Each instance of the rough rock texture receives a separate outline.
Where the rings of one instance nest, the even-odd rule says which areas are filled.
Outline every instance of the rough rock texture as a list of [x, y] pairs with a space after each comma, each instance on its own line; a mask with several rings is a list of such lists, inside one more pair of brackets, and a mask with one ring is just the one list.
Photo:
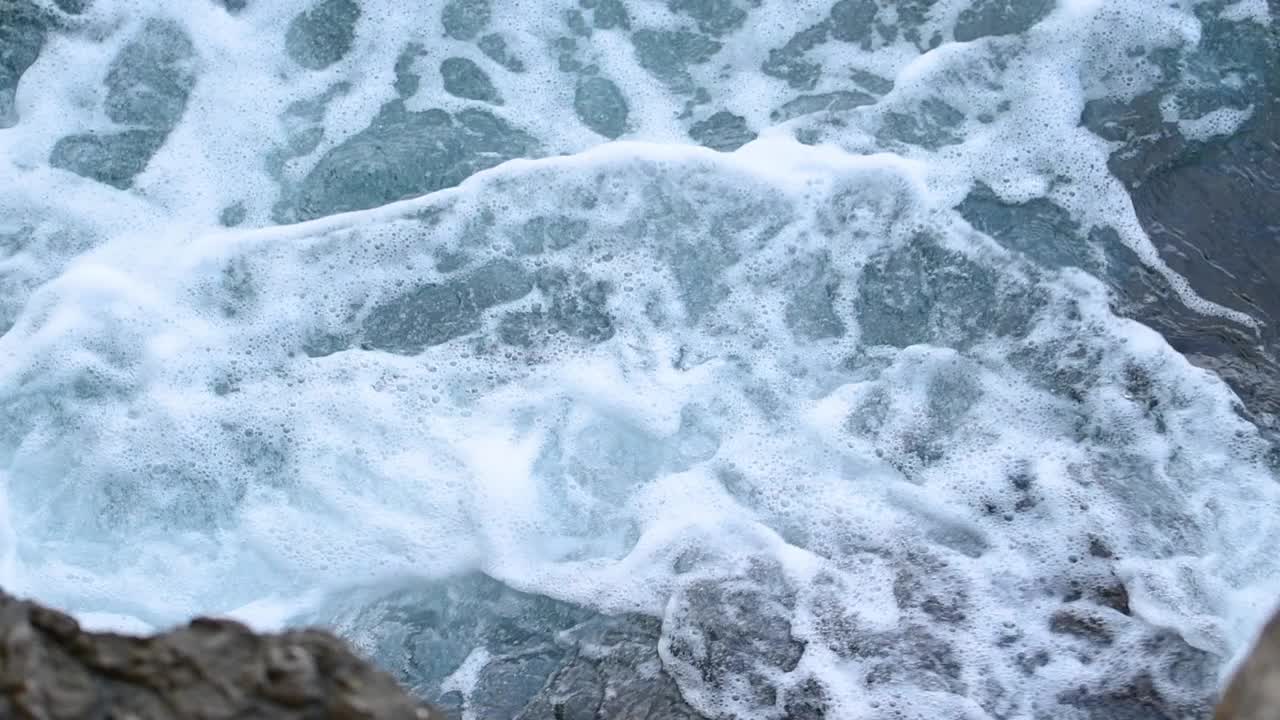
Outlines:
[[675, 679], [664, 669], [658, 650], [662, 621], [634, 614], [608, 616], [576, 605], [518, 591], [481, 573], [393, 588], [371, 588], [355, 591], [309, 621], [332, 627], [366, 655], [391, 672], [409, 691], [433, 703], [446, 720], [462, 720], [464, 714], [489, 720], [704, 720], [704, 716], [686, 702]]
[[[1118, 144], [1108, 164], [1128, 190], [1139, 221], [1165, 264], [1188, 281], [1199, 296], [1253, 317], [1257, 327], [1198, 313], [1181, 304], [1161, 280], [1136, 267], [1119, 283], [1123, 306], [1119, 311], [1159, 331], [1173, 347], [1194, 363], [1218, 373], [1239, 395], [1254, 421], [1280, 439], [1280, 292], [1280, 169], [1280, 35], [1255, 23], [1224, 22], [1208, 4], [1200, 10], [1203, 32], [1199, 53], [1191, 59], [1208, 67], [1257, 68], [1243, 76], [1242, 97], [1233, 102], [1250, 108], [1249, 120], [1234, 134], [1201, 140], [1188, 139], [1161, 116], [1159, 93], [1144, 94], [1127, 103], [1089, 102], [1081, 122], [1101, 137]], [[1178, 101], [1190, 106], [1203, 101], [1196, 92], [1221, 92], [1216, 85], [1202, 90], [1188, 88]], [[1267, 1], [1274, 21], [1280, 21], [1280, 2]]]
[[116, 718], [135, 720], [238, 718], [328, 718], [352, 720], [440, 720], [437, 712], [422, 706], [397, 686], [391, 677], [354, 655], [341, 640], [318, 630], [293, 631], [278, 635], [258, 635], [234, 621], [198, 619], [187, 626], [148, 638], [86, 632], [68, 615], [0, 593], [0, 717], [33, 719]]
[[1236, 670], [1218, 705], [1214, 716], [1215, 720], [1280, 720], [1280, 613], [1276, 613], [1264, 628], [1250, 653]]

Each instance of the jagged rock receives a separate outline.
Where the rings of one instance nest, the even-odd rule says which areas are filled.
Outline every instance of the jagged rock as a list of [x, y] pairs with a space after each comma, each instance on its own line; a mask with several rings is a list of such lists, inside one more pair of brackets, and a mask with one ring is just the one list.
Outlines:
[[522, 720], [705, 720], [705, 716], [688, 704], [658, 655], [663, 621], [638, 614], [607, 615], [547, 597], [521, 592], [483, 574], [476, 573], [395, 588], [364, 588], [338, 598], [309, 620], [333, 628], [391, 673], [416, 695], [430, 701], [449, 720], [465, 717]]
[[128, 718], [132, 720], [239, 718], [341, 718], [351, 720], [442, 720], [440, 715], [407, 695], [390, 676], [353, 654], [343, 642], [321, 630], [297, 630], [275, 635], [261, 635], [234, 621], [202, 618], [180, 628], [148, 638], [86, 632], [68, 615], [0, 593], [0, 718]]
[[1236, 670], [1218, 705], [1214, 716], [1215, 720], [1280, 720], [1280, 613], [1276, 613], [1265, 626], [1250, 653]]

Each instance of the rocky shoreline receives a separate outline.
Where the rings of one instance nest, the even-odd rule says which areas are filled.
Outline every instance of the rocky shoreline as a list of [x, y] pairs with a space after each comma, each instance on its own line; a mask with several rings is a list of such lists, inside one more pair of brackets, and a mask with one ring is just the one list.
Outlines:
[[147, 638], [84, 631], [70, 615], [0, 593], [0, 717], [57, 720], [84, 718], [131, 720], [257, 718], [264, 720], [327, 718], [350, 720], [443, 720], [443, 716], [406, 694], [389, 675], [352, 653], [346, 644], [329, 633], [317, 630], [296, 630], [274, 635], [258, 634], [235, 621], [201, 618], [179, 628]]
[[[440, 680], [461, 674], [457, 668], [479, 649], [485, 660], [472, 676], [465, 703], [472, 717], [659, 720], [704, 718], [687, 703], [657, 655], [658, 622], [638, 617], [606, 617], [548, 599], [518, 593], [482, 576], [467, 576], [432, 598], [416, 593], [394, 593], [353, 614], [332, 619], [410, 688], [407, 692], [394, 677], [356, 654], [343, 640], [316, 628], [261, 635], [232, 620], [199, 618], [185, 626], [146, 638], [85, 631], [70, 615], [0, 593], [0, 717], [65, 719], [98, 718], [209, 720], [216, 718], [387, 720], [443, 720], [462, 717], [464, 695]], [[1243, 659], [1214, 709], [1214, 720], [1275, 720], [1280, 717], [1280, 617], [1277, 613], [1263, 629], [1252, 651]], [[1082, 689], [1077, 705], [1091, 718], [1202, 717], [1209, 709], [1164, 708], [1150, 682], [1137, 678], [1126, 687], [1095, 695]], [[786, 707], [787, 719], [828, 717], [818, 697]], [[415, 695], [441, 697], [441, 710], [422, 703]]]

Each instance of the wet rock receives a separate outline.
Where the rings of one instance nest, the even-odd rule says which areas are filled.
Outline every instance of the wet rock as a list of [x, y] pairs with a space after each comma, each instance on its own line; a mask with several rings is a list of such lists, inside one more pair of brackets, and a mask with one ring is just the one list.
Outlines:
[[513, 244], [518, 252], [525, 255], [541, 254], [546, 250], [559, 250], [576, 244], [588, 231], [589, 227], [586, 221], [561, 215], [535, 217], [524, 223], [517, 234], [512, 240]]
[[[91, 0], [55, 0], [56, 6], [65, 13], [76, 15], [83, 13], [90, 4]], [[239, 3], [243, 6], [244, 0], [224, 0], [224, 4], [229, 5], [235, 3]]]
[[[1087, 102], [1080, 122], [1096, 134], [1117, 144], [1107, 165], [1128, 191], [1139, 220], [1165, 264], [1186, 279], [1198, 295], [1259, 320], [1256, 328], [1229, 319], [1206, 316], [1187, 308], [1162, 278], [1146, 269], [1125, 247], [1108, 248], [1108, 282], [1116, 289], [1118, 312], [1154, 328], [1192, 362], [1220, 374], [1245, 402], [1247, 414], [1267, 432], [1280, 433], [1280, 297], [1273, 290], [1280, 278], [1280, 255], [1274, 251], [1275, 229], [1280, 226], [1280, 55], [1273, 33], [1258, 23], [1225, 19], [1218, 2], [1196, 7], [1202, 33], [1199, 43], [1184, 48], [1152, 50], [1142, 59], [1160, 69], [1160, 80], [1133, 99], [1100, 98]], [[1235, 134], [1198, 139], [1186, 137], [1162, 109], [1172, 103], [1191, 118], [1222, 108], [1250, 108], [1252, 115]], [[1212, 80], [1230, 73], [1232, 84]], [[1099, 230], [1114, 240], [1112, 230]]]
[[830, 29], [833, 38], [844, 42], [858, 43], [869, 47], [874, 21], [879, 8], [874, 0], [839, 0], [832, 8], [830, 15]]
[[794, 268], [792, 276], [797, 282], [790, 290], [785, 315], [787, 325], [797, 336], [812, 340], [842, 337], [846, 331], [846, 325], [836, 310], [835, 302], [840, 290], [841, 280], [839, 273], [832, 269], [829, 256], [823, 252], [811, 260]]
[[615, 139], [626, 131], [629, 109], [626, 101], [618, 87], [610, 80], [597, 76], [592, 76], [580, 82], [575, 93], [574, 104], [575, 113], [582, 122], [593, 131], [609, 139]]
[[1022, 336], [1027, 332], [1035, 312], [1044, 303], [1037, 288], [1012, 284], [1003, 273], [943, 248], [936, 241], [922, 236], [903, 247], [873, 258], [864, 275], [855, 304], [864, 342], [871, 345], [890, 345], [900, 347], [918, 343], [932, 343], [955, 348], [966, 348], [981, 338], [991, 336]]
[[785, 689], [776, 685], [778, 676], [796, 669], [805, 650], [805, 643], [793, 637], [791, 619], [796, 600], [777, 566], [768, 561], [752, 561], [741, 577], [692, 582], [681, 589], [669, 604], [664, 624], [668, 646], [666, 666], [682, 687], [698, 688], [720, 706], [739, 705], [748, 708], [774, 708], [784, 701]]
[[474, 62], [469, 59], [460, 57], [450, 57], [441, 62], [440, 71], [445, 91], [456, 97], [496, 104], [500, 103], [497, 92], [488, 75]]
[[802, 95], [792, 99], [771, 113], [771, 119], [776, 122], [781, 122], [805, 115], [820, 112], [838, 112], [876, 103], [876, 98], [870, 94], [855, 90], [808, 95]]
[[[545, 597], [518, 592], [486, 576], [475, 574], [384, 592], [356, 593], [319, 617], [372, 656], [414, 692], [461, 716], [464, 709], [480, 717], [515, 718], [519, 720], [621, 718], [632, 720], [700, 720], [701, 716], [684, 701], [674, 681], [662, 668], [657, 649], [661, 630], [659, 620], [638, 615], [607, 616]], [[446, 692], [441, 683], [470, 660], [477, 669], [473, 686]]]
[[1101, 645], [1109, 645], [1113, 643], [1115, 637], [1104, 619], [1095, 614], [1075, 609], [1063, 609], [1054, 613], [1049, 619], [1049, 628], [1051, 632], [1059, 634], [1070, 635]]
[[125, 46], [113, 61], [105, 80], [108, 95], [103, 108], [110, 119], [118, 124], [148, 127], [168, 133], [180, 120], [195, 82], [195, 75], [191, 66], [194, 53], [192, 42], [179, 26], [171, 22], [152, 20], [146, 23], [138, 36]]
[[[1280, 224], [1280, 100], [1273, 100], [1243, 133], [1199, 152], [1194, 162], [1185, 162], [1148, 176], [1129, 190], [1136, 214], [1165, 264], [1187, 280], [1201, 297], [1249, 314], [1261, 322], [1257, 331], [1220, 319], [1204, 318], [1165, 335], [1173, 346], [1197, 363], [1219, 371], [1255, 412], [1280, 418], [1280, 322], [1280, 258], [1275, 241]], [[1137, 317], [1151, 325], [1151, 318]]]
[[547, 319], [558, 330], [572, 337], [594, 343], [602, 342], [612, 337], [615, 331], [613, 319], [608, 311], [608, 301], [611, 288], [604, 282], [594, 280], [582, 274], [571, 274], [563, 271], [548, 269], [538, 272], [536, 285], [549, 300], [546, 312]]
[[394, 66], [395, 78], [393, 86], [398, 96], [403, 100], [413, 96], [419, 89], [421, 78], [414, 66], [416, 61], [425, 54], [425, 50], [419, 43], [408, 43], [398, 56]]
[[966, 120], [964, 114], [944, 101], [934, 98], [927, 98], [909, 111], [893, 111], [885, 113], [881, 131], [887, 139], [914, 144], [934, 151], [942, 146], [959, 143], [962, 139], [957, 128]]
[[97, 134], [91, 133], [68, 136], [60, 139], [51, 151], [50, 164], [54, 167], [64, 169], [123, 190], [131, 187], [135, 177], [143, 171], [150, 159], [163, 145], [166, 134], [155, 130], [130, 130], [115, 133]]
[[957, 19], [954, 34], [955, 40], [962, 42], [974, 40], [983, 37], [1023, 33], [1050, 13], [1056, 5], [1055, 0], [980, 0], [962, 11]]
[[219, 214], [219, 223], [225, 227], [234, 227], [243, 223], [247, 215], [247, 210], [242, 202], [235, 202], [222, 210]]
[[306, 69], [319, 70], [336, 63], [350, 51], [355, 37], [355, 25], [360, 16], [360, 7], [352, 0], [322, 0], [319, 4], [297, 15], [291, 22], [286, 33], [286, 50], [290, 58]]
[[176, 718], [194, 720], [235, 717], [288, 718], [340, 717], [369, 720], [443, 720], [442, 716], [409, 696], [386, 674], [353, 654], [345, 644], [328, 633], [316, 630], [296, 630], [277, 635], [258, 635], [236, 621], [197, 619], [187, 626], [147, 638], [83, 631], [72, 617], [0, 593], [0, 705], [6, 716], [41, 718], [114, 717], [153, 720]]
[[674, 12], [681, 13], [695, 19], [701, 32], [711, 35], [720, 36], [742, 27], [747, 17], [747, 11], [738, 6], [733, 0], [667, 0], [668, 8]]
[[1264, 626], [1249, 652], [1235, 670], [1218, 703], [1214, 716], [1215, 720], [1277, 720], [1280, 716], [1280, 614], [1276, 614]]
[[631, 28], [630, 16], [622, 0], [578, 0], [583, 7], [593, 8], [593, 23], [596, 28], [605, 30], [618, 28], [627, 30]]
[[721, 43], [702, 34], [685, 31], [660, 31], [647, 29], [634, 32], [631, 37], [640, 65], [646, 70], [677, 92], [688, 93], [694, 90], [688, 66], [707, 62], [721, 49]]
[[693, 124], [689, 130], [689, 136], [701, 145], [722, 152], [730, 152], [755, 139], [757, 135], [747, 124], [745, 118], [725, 111], [720, 111], [705, 119]]
[[50, 18], [36, 5], [28, 0], [0, 0], [0, 129], [14, 126], [18, 120], [14, 104], [17, 85], [22, 76], [38, 57], [46, 40]]
[[467, 275], [441, 283], [424, 285], [399, 296], [381, 302], [371, 310], [363, 325], [364, 346], [368, 349], [379, 350], [402, 354], [415, 354], [430, 346], [437, 345], [480, 329], [482, 314], [490, 308], [521, 298], [533, 289], [532, 279], [520, 265], [507, 260], [496, 260], [479, 267]]
[[815, 87], [822, 71], [822, 67], [819, 63], [806, 59], [805, 54], [820, 45], [827, 42], [830, 34], [830, 23], [825, 21], [797, 33], [781, 48], [771, 49], [761, 69], [767, 75], [785, 80], [791, 88], [799, 90], [810, 90]]
[[1007, 248], [1026, 255], [1042, 267], [1049, 268], [1077, 267], [1095, 273], [1100, 271], [1103, 260], [1101, 255], [1087, 239], [1086, 235], [1065, 209], [1044, 198], [1038, 198], [1019, 204], [1006, 203], [999, 199], [989, 187], [979, 183], [956, 209], [976, 229], [988, 235]]
[[1170, 720], [1199, 717], [1203, 708], [1185, 706], [1166, 696], [1155, 684], [1150, 675], [1141, 675], [1113, 688], [1099, 690], [1082, 688], [1062, 693], [1058, 697], [1059, 703], [1077, 708], [1088, 720]]
[[326, 153], [285, 203], [276, 209], [276, 220], [284, 222], [305, 220], [329, 214], [367, 208], [457, 185], [474, 173], [515, 157], [526, 157], [536, 152], [536, 140], [485, 110], [469, 109], [453, 115], [438, 109], [410, 113], [394, 102], [375, 118], [371, 126]]
[[51, 153], [49, 164], [122, 189], [130, 187], [136, 175], [142, 172], [181, 118], [196, 79], [193, 67], [194, 49], [190, 39], [175, 23], [150, 19], [113, 61], [105, 79], [107, 94], [103, 109], [108, 118], [117, 124], [131, 126], [129, 130], [77, 134], [59, 139]]
[[524, 63], [518, 58], [514, 56], [508, 48], [505, 38], [501, 34], [493, 33], [481, 37], [477, 42], [477, 47], [489, 58], [511, 72], [518, 73], [524, 72], [525, 68]]
[[449, 0], [442, 9], [441, 19], [446, 35], [454, 39], [466, 41], [474, 39], [488, 24], [491, 16], [491, 6], [489, 0]]

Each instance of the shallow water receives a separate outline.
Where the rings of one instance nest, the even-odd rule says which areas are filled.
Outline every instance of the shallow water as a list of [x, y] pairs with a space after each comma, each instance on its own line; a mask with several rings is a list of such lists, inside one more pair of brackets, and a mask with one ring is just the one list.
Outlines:
[[73, 610], [88, 624], [133, 629], [170, 625], [197, 613], [231, 614], [262, 627], [314, 622], [332, 626], [422, 694], [462, 717], [1145, 718], [1199, 715], [1280, 590], [1277, 307], [1277, 39], [1266, 2], [1086, 0], [586, 0], [559, 2], [336, 0], [304, 1], [0, 0], [0, 559], [0, 585]]

